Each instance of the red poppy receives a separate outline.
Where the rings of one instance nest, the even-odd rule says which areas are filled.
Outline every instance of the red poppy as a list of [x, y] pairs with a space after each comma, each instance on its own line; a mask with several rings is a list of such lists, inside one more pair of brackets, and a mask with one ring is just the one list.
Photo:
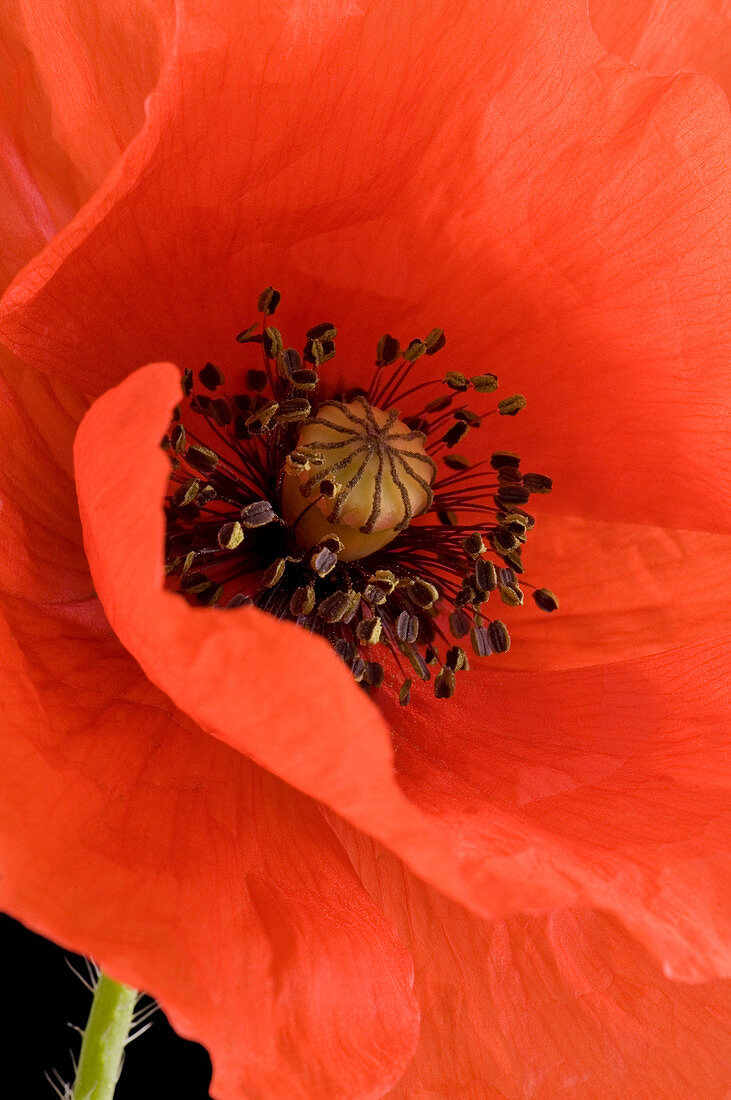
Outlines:
[[[210, 1047], [216, 1096], [555, 1098], [723, 1096], [718, 1060], [728, 954], [720, 892], [727, 840], [720, 827], [726, 801], [721, 772], [727, 526], [720, 456], [729, 335], [724, 229], [728, 206], [728, 108], [722, 93], [703, 78], [650, 76], [602, 52], [580, 4], [306, 4], [253, 11], [248, 4], [190, 2], [178, 14], [173, 37], [163, 6], [129, 6], [129, 53], [100, 21], [99, 49], [58, 59], [42, 34], [30, 53], [34, 111], [8, 141], [2, 211], [14, 227], [9, 263], [29, 255], [76, 201], [90, 200], [18, 276], [3, 300], [2, 336], [9, 348], [0, 414], [11, 459], [0, 472], [8, 551], [1, 562], [5, 741], [2, 904], [15, 916], [159, 998], [176, 1028]], [[283, 291], [283, 328], [296, 333], [327, 316], [339, 325], [339, 383], [361, 384], [376, 338], [389, 330], [406, 339], [443, 324], [453, 369], [496, 370], [506, 391], [529, 394], [524, 420], [500, 422], [485, 447], [511, 447], [556, 478], [530, 552], [530, 570], [562, 594], [560, 617], [521, 608], [510, 652], [465, 675], [448, 703], [423, 694], [404, 710], [385, 686], [369, 699], [328, 644], [257, 610], [194, 608], [164, 589], [162, 550], [168, 461], [158, 447], [178, 397], [179, 368], [241, 370], [242, 349], [231, 339], [266, 283]], [[130, 61], [135, 94], [97, 102], [96, 80]], [[100, 176], [139, 122], [139, 98], [153, 83], [164, 58], [144, 124], [102, 183]]]

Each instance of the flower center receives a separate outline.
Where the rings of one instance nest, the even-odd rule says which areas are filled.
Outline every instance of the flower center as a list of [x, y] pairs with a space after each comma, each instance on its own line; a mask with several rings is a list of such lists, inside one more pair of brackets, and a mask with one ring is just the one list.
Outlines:
[[377, 346], [375, 370], [360, 390], [316, 400], [323, 385], [319, 374], [335, 354], [336, 328], [327, 322], [309, 329], [302, 354], [284, 346], [280, 332], [268, 322], [280, 298], [270, 287], [258, 299], [263, 320], [238, 335], [240, 344], [262, 345], [263, 369], [241, 367], [241, 385], [229, 387], [221, 371], [211, 363], [183, 376], [183, 401], [163, 442], [172, 459], [171, 481], [167, 501], [166, 573], [169, 585], [198, 606], [253, 606], [324, 636], [349, 666], [355, 679], [370, 690], [398, 675], [400, 703], [408, 704], [414, 677], [431, 682], [438, 699], [453, 695], [457, 677], [471, 662], [461, 643], [466, 637], [476, 658], [507, 651], [511, 639], [502, 618], [488, 619], [485, 608], [492, 597], [509, 609], [521, 606], [528, 586], [539, 609], [552, 612], [558, 605], [554, 595], [523, 580], [522, 547], [535, 520], [523, 507], [533, 494], [551, 491], [551, 479], [539, 474], [521, 474], [519, 456], [502, 450], [474, 463], [453, 448], [494, 413], [514, 417], [526, 403], [521, 395], [506, 397], [494, 409], [478, 410], [465, 395], [479, 402], [497, 388], [497, 377], [488, 373], [468, 377], [457, 371], [417, 380], [421, 362], [444, 347], [444, 333], [437, 329], [402, 350], [393, 336], [383, 336]]
[[282, 517], [290, 526], [299, 545], [309, 549], [331, 533], [342, 541], [341, 561], [363, 559], [391, 542], [415, 517], [425, 511], [433, 498], [431, 487], [437, 468], [424, 449], [424, 434], [411, 429], [398, 418], [398, 410], [383, 411], [360, 397], [349, 403], [330, 401], [320, 406], [315, 416], [306, 422], [300, 430], [294, 459], [288, 457], [281, 488]]

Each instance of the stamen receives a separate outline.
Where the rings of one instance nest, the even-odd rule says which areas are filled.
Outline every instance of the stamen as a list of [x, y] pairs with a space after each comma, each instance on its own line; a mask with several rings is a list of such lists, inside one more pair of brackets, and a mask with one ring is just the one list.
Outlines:
[[[446, 345], [439, 328], [402, 346], [388, 333], [378, 341], [373, 379], [361, 392], [321, 394], [320, 370], [334, 357], [337, 329], [328, 321], [309, 328], [302, 352], [285, 346], [282, 333], [269, 322], [281, 299], [271, 286], [258, 299], [263, 323], [245, 328], [235, 337], [240, 345], [259, 344], [262, 366], [241, 366], [245, 392], [232, 392], [229, 378], [211, 362], [182, 375], [183, 398], [163, 443], [171, 460], [165, 568], [166, 582], [198, 607], [258, 608], [325, 637], [367, 692], [397, 677], [399, 705], [408, 706], [414, 685], [431, 681], [436, 699], [450, 699], [470, 665], [463, 639], [479, 660], [508, 651], [511, 637], [504, 622], [483, 617], [492, 592], [511, 610], [524, 603], [522, 549], [535, 520], [523, 507], [533, 495], [551, 491], [551, 479], [542, 474], [521, 472], [519, 455], [501, 450], [476, 463], [453, 448], [482, 427], [491, 410], [473, 405], [497, 389], [497, 376], [487, 372], [469, 377], [458, 369], [419, 378], [426, 361]], [[550, 613], [559, 607], [550, 589], [527, 584], [537, 607]], [[522, 394], [501, 399], [494, 412], [513, 417], [526, 405]]]

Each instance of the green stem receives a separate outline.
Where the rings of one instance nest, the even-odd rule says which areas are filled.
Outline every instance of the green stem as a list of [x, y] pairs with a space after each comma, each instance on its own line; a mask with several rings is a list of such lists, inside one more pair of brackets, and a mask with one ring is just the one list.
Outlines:
[[83, 1037], [77, 1071], [72, 1094], [73, 1100], [112, 1100], [121, 1069], [124, 1048], [132, 1023], [134, 1010], [138, 995], [136, 990], [115, 982], [101, 973], [98, 980], [87, 1025]]

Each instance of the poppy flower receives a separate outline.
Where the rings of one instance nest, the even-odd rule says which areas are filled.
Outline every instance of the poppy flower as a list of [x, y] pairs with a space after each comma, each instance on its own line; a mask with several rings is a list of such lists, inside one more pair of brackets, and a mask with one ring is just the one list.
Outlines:
[[[127, 6], [129, 52], [100, 20], [99, 49], [80, 61], [73, 44], [52, 65], [43, 34], [31, 51], [37, 111], [7, 142], [3, 211], [13, 228], [7, 264], [36, 255], [5, 292], [0, 328], [7, 349], [0, 416], [11, 460], [0, 472], [7, 551], [1, 563], [5, 786], [2, 801], [2, 906], [28, 924], [158, 998], [176, 1028], [210, 1048], [215, 1097], [603, 1097], [724, 1095], [717, 1057], [727, 1012], [728, 940], [720, 898], [727, 847], [721, 774], [727, 526], [720, 456], [729, 341], [724, 229], [728, 208], [728, 104], [706, 78], [653, 76], [603, 52], [579, 3], [294, 4], [266, 10], [220, 0], [182, 5], [172, 28], [166, 5]], [[470, 435], [468, 458], [513, 449], [555, 478], [525, 560], [561, 597], [560, 615], [516, 607], [511, 648], [464, 672], [452, 699], [416, 692], [405, 708], [387, 682], [366, 694], [328, 641], [254, 607], [195, 607], [165, 587], [163, 548], [171, 463], [160, 447], [180, 399], [180, 373], [213, 363], [225, 379], [243, 378], [249, 350], [234, 339], [265, 284], [282, 291], [281, 328], [294, 336], [327, 317], [338, 327], [337, 356], [321, 369], [333, 397], [369, 383], [377, 338], [395, 332], [403, 342], [443, 325], [453, 372], [498, 375], [504, 393], [529, 395], [519, 419], [497, 418]], [[119, 71], [120, 55], [133, 71], [128, 97], [87, 76]], [[440, 357], [421, 357], [422, 379], [433, 379]], [[154, 85], [138, 135], [140, 97]], [[38, 33], [32, 23], [17, 32], [23, 46]]]

